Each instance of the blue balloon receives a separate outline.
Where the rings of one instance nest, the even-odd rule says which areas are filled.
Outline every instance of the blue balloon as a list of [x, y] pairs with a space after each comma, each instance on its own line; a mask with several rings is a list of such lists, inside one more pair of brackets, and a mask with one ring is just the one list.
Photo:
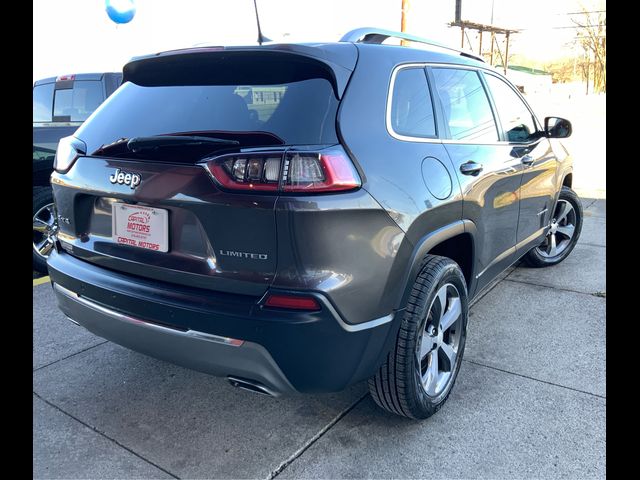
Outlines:
[[105, 0], [106, 11], [110, 19], [117, 24], [124, 24], [130, 22], [135, 15], [136, 11], [134, 0]]

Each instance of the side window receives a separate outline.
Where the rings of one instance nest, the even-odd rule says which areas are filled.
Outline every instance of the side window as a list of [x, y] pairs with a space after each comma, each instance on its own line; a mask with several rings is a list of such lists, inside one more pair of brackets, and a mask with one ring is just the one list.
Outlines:
[[397, 134], [414, 137], [435, 137], [436, 135], [433, 107], [424, 68], [405, 68], [398, 71], [395, 78], [392, 95], [392, 101], [390, 113], [390, 121], [392, 130]]
[[473, 70], [449, 68], [432, 68], [438, 95], [441, 102], [444, 116], [444, 122], [448, 125], [451, 139], [473, 143], [480, 142], [494, 142], [499, 140], [498, 131], [488, 99], [477, 72]]
[[493, 75], [486, 74], [485, 76], [496, 106], [497, 113], [507, 136], [508, 142], [521, 143], [526, 143], [535, 138], [536, 127], [531, 113], [521, 99], [508, 84]]

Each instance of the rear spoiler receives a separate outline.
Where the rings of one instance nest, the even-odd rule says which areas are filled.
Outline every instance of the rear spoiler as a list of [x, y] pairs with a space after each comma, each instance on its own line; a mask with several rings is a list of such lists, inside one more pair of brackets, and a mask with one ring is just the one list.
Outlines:
[[271, 45], [267, 47], [204, 47], [166, 52], [132, 59], [123, 68], [123, 83], [127, 81], [143, 86], [202, 85], [270, 85], [304, 80], [312, 78], [326, 78], [332, 83], [336, 97], [341, 99], [357, 59], [357, 48], [351, 44], [334, 45], [329, 49], [324, 49], [320, 46], [297, 45]]

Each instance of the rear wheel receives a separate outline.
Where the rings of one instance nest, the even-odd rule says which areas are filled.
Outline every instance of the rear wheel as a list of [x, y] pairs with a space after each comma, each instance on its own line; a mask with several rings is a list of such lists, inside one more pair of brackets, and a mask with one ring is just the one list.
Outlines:
[[576, 245], [581, 232], [583, 215], [582, 206], [578, 196], [569, 188], [564, 186], [561, 191], [551, 219], [549, 230], [543, 243], [529, 251], [523, 258], [526, 264], [532, 267], [544, 267], [558, 264], [568, 256]]
[[429, 254], [414, 284], [397, 337], [395, 346], [391, 351], [375, 376], [369, 380], [369, 390], [375, 402], [383, 408], [393, 413], [415, 419], [423, 419], [432, 415], [444, 404], [455, 382], [461, 363], [465, 345], [468, 310], [466, 282], [459, 266], [453, 260]]
[[54, 246], [54, 239], [58, 228], [57, 221], [53, 200], [52, 189], [45, 187], [36, 187], [33, 192], [33, 269], [42, 273], [47, 273], [46, 261]]

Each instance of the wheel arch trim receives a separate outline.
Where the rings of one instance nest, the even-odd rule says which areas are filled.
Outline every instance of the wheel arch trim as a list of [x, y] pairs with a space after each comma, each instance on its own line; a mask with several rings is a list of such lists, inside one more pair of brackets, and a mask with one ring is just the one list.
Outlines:
[[434, 247], [447, 240], [465, 233], [469, 234], [471, 242], [471, 269], [469, 281], [468, 292], [469, 298], [471, 298], [475, 289], [476, 281], [475, 276], [476, 240], [477, 229], [475, 223], [467, 219], [462, 219], [434, 230], [421, 238], [416, 242], [403, 278], [403, 287], [400, 292], [400, 296], [396, 303], [396, 309], [402, 309], [407, 303], [413, 285], [413, 281], [417, 276], [422, 265], [425, 257]]

